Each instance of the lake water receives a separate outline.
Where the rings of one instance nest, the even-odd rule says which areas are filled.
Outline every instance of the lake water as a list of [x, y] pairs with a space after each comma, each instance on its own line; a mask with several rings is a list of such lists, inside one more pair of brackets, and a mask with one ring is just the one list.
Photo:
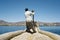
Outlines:
[[[21, 30], [25, 30], [26, 27], [22, 26], [0, 26], [0, 34], [1, 34], [14, 31]], [[41, 26], [43, 27], [38, 27], [42, 30], [48, 31], [53, 33], [58, 34], [60, 35], [60, 26], [54, 26], [56, 27], [50, 26], [51, 27]]]

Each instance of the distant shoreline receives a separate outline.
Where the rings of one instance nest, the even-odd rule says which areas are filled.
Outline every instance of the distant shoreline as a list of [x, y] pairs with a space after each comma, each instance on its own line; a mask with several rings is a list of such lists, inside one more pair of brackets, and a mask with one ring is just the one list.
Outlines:
[[[25, 21], [17, 22], [7, 22], [3, 20], [0, 20], [0, 26], [26, 26], [26, 22]], [[50, 23], [44, 22], [38, 22], [39, 26], [60, 26], [60, 22], [54, 22]]]

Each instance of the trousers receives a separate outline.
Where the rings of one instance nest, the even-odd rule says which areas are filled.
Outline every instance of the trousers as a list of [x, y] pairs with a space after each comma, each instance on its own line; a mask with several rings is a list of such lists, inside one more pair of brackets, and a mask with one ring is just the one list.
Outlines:
[[27, 27], [26, 31], [30, 31], [31, 28], [33, 31], [33, 32], [37, 32], [36, 31], [34, 26], [36, 25], [34, 21], [34, 24], [32, 20], [31, 22], [26, 22], [26, 29]]

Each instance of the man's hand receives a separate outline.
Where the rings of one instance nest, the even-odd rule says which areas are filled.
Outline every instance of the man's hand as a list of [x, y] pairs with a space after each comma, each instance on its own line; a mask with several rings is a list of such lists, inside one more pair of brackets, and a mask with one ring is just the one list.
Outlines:
[[34, 10], [31, 11], [34, 12]]

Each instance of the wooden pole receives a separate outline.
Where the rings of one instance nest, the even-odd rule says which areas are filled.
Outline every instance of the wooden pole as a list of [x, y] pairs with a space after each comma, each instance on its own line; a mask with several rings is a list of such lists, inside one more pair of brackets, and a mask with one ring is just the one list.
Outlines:
[[34, 14], [33, 16], [33, 31], [34, 29]]
[[34, 25], [34, 14], [33, 16], [33, 27]]
[[[33, 27], [34, 25], [34, 14], [33, 16]], [[34, 13], [34, 10], [32, 10], [32, 13]]]

